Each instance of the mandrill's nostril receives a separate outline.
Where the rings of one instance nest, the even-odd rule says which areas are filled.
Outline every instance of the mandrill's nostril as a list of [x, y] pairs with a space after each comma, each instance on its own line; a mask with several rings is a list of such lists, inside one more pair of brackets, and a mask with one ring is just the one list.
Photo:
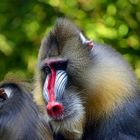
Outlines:
[[52, 111], [55, 112], [59, 111], [59, 107], [55, 106], [53, 108], [52, 106]]
[[47, 106], [47, 112], [50, 117], [59, 117], [63, 112], [63, 108], [62, 104], [61, 104], [57, 102], [49, 102]]

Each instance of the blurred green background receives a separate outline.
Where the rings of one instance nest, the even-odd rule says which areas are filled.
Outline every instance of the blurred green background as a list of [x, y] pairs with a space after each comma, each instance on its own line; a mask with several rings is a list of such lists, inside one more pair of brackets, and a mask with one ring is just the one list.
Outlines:
[[37, 55], [41, 40], [41, 38], [49, 32], [55, 21], [57, 17], [66, 17], [70, 18], [74, 22], [85, 32], [88, 37], [95, 41], [112, 45], [114, 47], [123, 54], [124, 58], [129, 61], [133, 67], [139, 79], [140, 79], [140, 0], [76, 0], [13, 0], [1, 0], [0, 3], [0, 80], [2, 80], [5, 74], [9, 71], [13, 72], [18, 75], [24, 78], [30, 78], [33, 76], [36, 65], [37, 59]]

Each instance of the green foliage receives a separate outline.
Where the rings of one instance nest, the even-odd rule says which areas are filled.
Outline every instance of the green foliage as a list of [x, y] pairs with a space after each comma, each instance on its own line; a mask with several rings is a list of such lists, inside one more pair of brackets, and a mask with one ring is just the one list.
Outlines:
[[126, 59], [131, 63], [138, 77], [140, 78], [140, 36], [140, 0], [101, 0], [42, 0], [5, 0], [1, 0], [0, 9], [0, 78], [1, 80], [8, 71], [11, 71], [25, 78], [32, 77], [36, 66], [37, 56], [38, 51], [42, 37], [49, 32], [53, 24], [57, 17], [67, 17], [74, 21], [86, 34], [90, 38], [95, 41], [112, 45], [114, 47], [123, 54]]

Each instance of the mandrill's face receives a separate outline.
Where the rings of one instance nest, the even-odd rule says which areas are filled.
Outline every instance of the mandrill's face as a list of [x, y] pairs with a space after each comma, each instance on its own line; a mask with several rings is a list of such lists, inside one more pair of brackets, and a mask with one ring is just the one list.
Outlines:
[[45, 109], [47, 113], [50, 120], [53, 121], [59, 122], [64, 121], [72, 120], [73, 118], [78, 117], [81, 113], [81, 109], [83, 113], [83, 110], [82, 103], [80, 98], [79, 97], [78, 92], [71, 84], [69, 80], [69, 75], [67, 71], [67, 67], [69, 62], [67, 59], [61, 58], [56, 58], [51, 57], [43, 59], [40, 66], [41, 75], [43, 75], [42, 78], [42, 92], [45, 103]]
[[65, 57], [60, 56], [62, 57], [56, 56], [58, 57], [49, 56], [47, 53], [47, 57], [41, 60], [40, 63], [39, 68], [40, 72], [40, 78], [42, 82], [41, 90], [45, 104], [44, 108], [47, 115], [47, 118], [52, 126], [54, 132], [56, 132], [60, 131], [65, 134], [65, 131], [72, 132], [76, 133], [76, 137], [75, 134], [73, 136], [77, 138], [81, 137], [84, 121], [83, 119], [85, 118], [84, 115], [85, 114], [82, 100], [80, 97], [80, 91], [73, 83], [72, 80], [69, 67], [70, 67], [70, 60]]
[[[47, 119], [49, 120], [52, 125], [54, 131], [60, 131], [64, 133], [66, 131], [74, 133], [74, 136], [77, 140], [82, 134], [83, 126], [85, 122], [85, 111], [84, 104], [83, 100], [86, 100], [83, 93], [85, 89], [84, 86], [86, 85], [82, 82], [86, 80], [85, 75], [86, 77], [85, 71], [89, 68], [89, 64], [90, 58], [88, 57], [89, 53], [89, 48], [86, 46], [91, 42], [87, 40], [73, 24], [64, 19], [60, 19], [56, 24], [55, 28], [49, 33], [48, 37], [43, 40], [41, 46], [39, 53], [39, 60], [38, 69], [36, 77], [36, 81], [35, 85], [40, 88], [35, 88], [35, 99], [38, 105], [43, 106], [47, 115]], [[38, 103], [41, 101], [43, 103]], [[36, 98], [39, 97], [39, 101], [38, 98]]]

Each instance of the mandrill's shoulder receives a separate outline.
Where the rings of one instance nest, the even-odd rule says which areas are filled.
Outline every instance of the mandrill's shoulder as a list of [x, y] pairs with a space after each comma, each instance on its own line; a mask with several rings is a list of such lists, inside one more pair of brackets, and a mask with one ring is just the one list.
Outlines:
[[131, 99], [124, 104], [122, 108], [116, 108], [118, 109], [114, 110], [114, 114], [108, 115], [103, 118], [102, 119], [95, 122], [93, 120], [93, 122], [86, 125], [85, 132], [83, 138], [83, 140], [86, 139], [91, 140], [95, 139], [100, 140], [139, 140], [140, 138], [140, 93], [139, 90], [137, 96]]

